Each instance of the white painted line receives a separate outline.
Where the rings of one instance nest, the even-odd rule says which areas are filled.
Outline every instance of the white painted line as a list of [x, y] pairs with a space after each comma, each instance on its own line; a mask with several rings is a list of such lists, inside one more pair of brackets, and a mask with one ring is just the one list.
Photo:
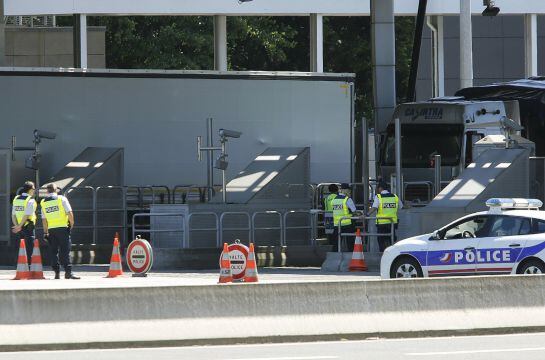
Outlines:
[[411, 356], [425, 356], [448, 355], [455, 355], [470, 354], [489, 353], [493, 353], [516, 352], [541, 351], [545, 350], [545, 347], [540, 347], [538, 348], [521, 348], [499, 349], [472, 350], [457, 351], [445, 352], [438, 352], [416, 353], [407, 353], [404, 355]]
[[307, 356], [303, 357], [286, 357], [264, 358], [254, 358], [256, 357], [248, 358], [241, 358], [221, 359], [224, 360], [310, 360], [331, 359], [338, 359], [338, 357], [336, 356]]

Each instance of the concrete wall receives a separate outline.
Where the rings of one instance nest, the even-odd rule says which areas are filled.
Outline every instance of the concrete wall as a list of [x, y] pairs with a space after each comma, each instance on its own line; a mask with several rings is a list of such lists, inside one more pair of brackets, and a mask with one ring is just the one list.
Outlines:
[[[524, 26], [524, 16], [506, 15], [504, 16], [490, 17], [474, 16], [472, 20], [473, 28], [474, 78], [474, 85], [485, 85], [493, 82], [514, 80], [525, 77]], [[444, 16], [445, 95], [452, 95], [460, 88], [459, 71], [459, 18], [455, 16]], [[426, 25], [422, 45], [417, 86], [417, 100], [429, 99], [432, 95], [432, 87], [431, 76], [432, 72], [431, 35], [430, 29]], [[545, 74], [545, 16], [538, 16], [538, 74]]]
[[[73, 32], [71, 27], [40, 28], [14, 27], [6, 27], [6, 41], [5, 45], [6, 61], [5, 66], [24, 67], [73, 67]], [[88, 32], [88, 68], [106, 68], [105, 53], [105, 27], [89, 27]]]
[[502, 329], [506, 331], [522, 331], [529, 328], [543, 328], [545, 324], [545, 276], [490, 276], [410, 280], [268, 283], [219, 286], [215, 285], [178, 286], [175, 281], [151, 276], [146, 279], [124, 279], [71, 285], [69, 289], [52, 282], [40, 286], [10, 283], [0, 288], [0, 334], [0, 350], [30, 349], [24, 345], [32, 344], [44, 347], [48, 344], [59, 347], [63, 345], [93, 343], [95, 347], [105, 343], [128, 343], [142, 341], [154, 343], [170, 341], [175, 342], [197, 343], [206, 339], [208, 344], [223, 339], [236, 339], [286, 337], [294, 339], [303, 336], [354, 334], [370, 336], [404, 333], [414, 336], [436, 332], [451, 333], [490, 329]]

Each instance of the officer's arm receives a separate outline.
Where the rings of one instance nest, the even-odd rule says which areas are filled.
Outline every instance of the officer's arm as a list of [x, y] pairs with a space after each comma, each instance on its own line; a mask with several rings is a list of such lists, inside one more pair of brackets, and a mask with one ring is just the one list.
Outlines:
[[13, 225], [16, 226], [18, 225], [17, 219], [15, 215], [13, 215], [11, 216]]
[[47, 220], [43, 214], [42, 215], [42, 220], [43, 230], [44, 234], [48, 234], [48, 224]]
[[68, 214], [68, 218], [70, 227], [71, 229], [74, 225], [74, 219], [73, 212], [69, 212]]
[[17, 225], [22, 227], [25, 223], [26, 225], [26, 223], [29, 218], [29, 216], [28, 215], [24, 215], [21, 220], [21, 222]]

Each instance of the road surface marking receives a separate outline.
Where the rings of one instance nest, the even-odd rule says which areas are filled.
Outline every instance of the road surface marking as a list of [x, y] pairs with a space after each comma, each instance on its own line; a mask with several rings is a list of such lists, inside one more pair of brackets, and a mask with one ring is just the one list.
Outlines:
[[456, 355], [467, 354], [490, 353], [494, 353], [513, 352], [536, 351], [541, 351], [545, 350], [545, 347], [539, 347], [537, 348], [521, 348], [501, 349], [497, 349], [475, 350], [453, 351], [449, 352], [438, 352], [416, 353], [407, 353], [404, 355], [413, 356], [425, 356], [448, 355]]

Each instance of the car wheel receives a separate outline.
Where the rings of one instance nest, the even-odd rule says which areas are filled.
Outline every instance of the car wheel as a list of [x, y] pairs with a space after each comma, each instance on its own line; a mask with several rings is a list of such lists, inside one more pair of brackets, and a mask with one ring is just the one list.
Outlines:
[[390, 278], [412, 278], [423, 277], [423, 273], [421, 268], [418, 262], [413, 258], [407, 257], [403, 257], [395, 260], [391, 268], [390, 274]]
[[529, 260], [522, 266], [519, 273], [522, 274], [529, 274], [533, 275], [540, 274], [545, 274], [545, 267], [543, 263], [537, 260]]

